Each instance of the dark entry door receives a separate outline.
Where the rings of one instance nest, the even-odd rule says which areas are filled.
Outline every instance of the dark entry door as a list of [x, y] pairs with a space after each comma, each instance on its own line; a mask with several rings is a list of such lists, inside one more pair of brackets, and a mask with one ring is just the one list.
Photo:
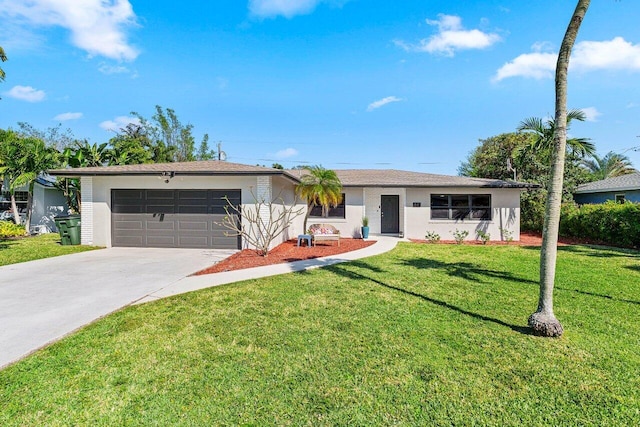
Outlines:
[[381, 233], [399, 233], [399, 195], [381, 195]]
[[[113, 189], [112, 194], [112, 246], [145, 247], [215, 248], [224, 249], [240, 249], [241, 241], [238, 236], [229, 236], [226, 228], [219, 224], [226, 215], [227, 197], [234, 206], [239, 206], [241, 202], [241, 190], [204, 190], [140, 189]], [[240, 221], [239, 217], [235, 220]]]

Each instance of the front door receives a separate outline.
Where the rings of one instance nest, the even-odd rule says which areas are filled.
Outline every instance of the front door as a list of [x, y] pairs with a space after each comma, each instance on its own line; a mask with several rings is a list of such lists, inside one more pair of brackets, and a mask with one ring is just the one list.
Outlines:
[[399, 233], [399, 195], [381, 195], [381, 233]]

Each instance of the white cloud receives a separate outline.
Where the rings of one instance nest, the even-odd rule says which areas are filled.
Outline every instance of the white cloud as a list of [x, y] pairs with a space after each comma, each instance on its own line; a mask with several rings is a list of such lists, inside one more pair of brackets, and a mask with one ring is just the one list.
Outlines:
[[101, 122], [99, 126], [103, 129], [107, 131], [111, 131], [116, 132], [125, 127], [129, 124], [133, 123], [134, 124], [138, 124], [140, 123], [139, 119], [135, 117], [123, 116], [118, 116], [113, 120], [109, 120]]
[[640, 45], [635, 45], [626, 41], [621, 37], [616, 37], [612, 40], [599, 42], [593, 41], [585, 41], [576, 44], [571, 60], [570, 66], [583, 70], [610, 69], [640, 70]]
[[500, 81], [506, 78], [518, 76], [527, 77], [536, 79], [551, 78], [554, 74], [557, 58], [557, 54], [553, 53], [545, 53], [535, 52], [528, 54], [523, 54], [502, 66], [496, 73], [492, 80], [495, 82]]
[[83, 117], [83, 113], [78, 112], [74, 113], [72, 112], [69, 112], [60, 114], [54, 117], [54, 120], [61, 121], [77, 120]]
[[297, 155], [298, 155], [298, 151], [296, 149], [292, 148], [286, 148], [275, 153], [275, 157], [278, 159], [283, 159], [293, 157]]
[[367, 106], [367, 111], [370, 112], [383, 106], [390, 103], [404, 101], [404, 100], [395, 96], [389, 96], [373, 102]]
[[[617, 37], [609, 41], [585, 41], [577, 43], [574, 48], [570, 62], [570, 68], [583, 72], [597, 70], [627, 70], [636, 71], [640, 70], [640, 45], [627, 42], [621, 37]], [[539, 79], [544, 78], [552, 78], [555, 72], [557, 53], [546, 53], [534, 52], [521, 55], [501, 67], [494, 76], [493, 81], [499, 81], [506, 78], [519, 76]]]
[[8, 96], [17, 99], [29, 102], [39, 102], [44, 100], [46, 95], [43, 90], [37, 90], [30, 86], [24, 86], [16, 85], [4, 94]]
[[340, 6], [349, 0], [249, 0], [249, 10], [251, 15], [262, 18], [270, 18], [278, 16], [283, 16], [287, 18], [291, 18], [294, 16], [312, 13], [320, 3], [329, 3], [335, 6]]
[[102, 56], [118, 60], [134, 60], [140, 53], [128, 43], [125, 28], [136, 25], [136, 16], [129, 0], [32, 0], [28, 1], [0, 0], [0, 17], [19, 21], [25, 26], [58, 26], [68, 29], [71, 33], [71, 41], [75, 46], [88, 52], [90, 56]]
[[498, 34], [484, 32], [478, 29], [466, 30], [462, 27], [461, 17], [453, 15], [439, 14], [437, 20], [426, 19], [426, 24], [438, 27], [438, 33], [427, 39], [423, 39], [416, 45], [409, 44], [399, 40], [393, 41], [396, 45], [408, 51], [412, 51], [433, 53], [437, 53], [452, 57], [456, 51], [474, 49], [486, 49], [502, 39]]
[[587, 107], [585, 108], [581, 108], [581, 111], [584, 112], [584, 113], [586, 117], [586, 121], [590, 122], [594, 122], [598, 121], [598, 117], [602, 115], [595, 107]]
[[102, 73], [107, 75], [114, 74], [121, 74], [130, 73], [130, 69], [124, 66], [120, 65], [110, 65], [105, 63], [101, 63], [98, 68], [98, 70]]

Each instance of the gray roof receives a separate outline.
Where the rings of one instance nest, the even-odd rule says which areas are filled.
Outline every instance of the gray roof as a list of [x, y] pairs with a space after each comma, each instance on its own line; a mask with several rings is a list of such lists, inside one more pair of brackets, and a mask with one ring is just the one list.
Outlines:
[[[306, 173], [305, 169], [283, 170], [260, 166], [254, 166], [223, 161], [206, 161], [161, 163], [77, 168], [48, 170], [49, 174], [62, 177], [96, 176], [135, 175], [156, 175], [166, 173], [171, 173], [175, 175], [281, 175], [298, 182], [300, 177]], [[368, 169], [346, 169], [344, 170], [335, 170], [344, 187], [461, 187], [484, 188], [539, 188], [538, 184], [499, 180], [433, 174], [398, 170]]]
[[[425, 173], [390, 169], [389, 170], [377, 169], [347, 169], [343, 170], [334, 170], [338, 176], [344, 187], [458, 187], [489, 188], [536, 188], [541, 187], [537, 184], [492, 179], [486, 179]], [[305, 173], [305, 170], [290, 170], [289, 173], [298, 178]]]
[[284, 171], [267, 167], [247, 165], [215, 160], [209, 161], [179, 162], [129, 165], [108, 166], [62, 169], [49, 170], [48, 173], [55, 176], [87, 176], [110, 175], [154, 175], [166, 172], [178, 175], [283, 175]]
[[640, 190], [640, 172], [635, 172], [637, 173], [628, 174], [589, 183], [578, 186], [575, 193], [591, 193], [630, 190]]

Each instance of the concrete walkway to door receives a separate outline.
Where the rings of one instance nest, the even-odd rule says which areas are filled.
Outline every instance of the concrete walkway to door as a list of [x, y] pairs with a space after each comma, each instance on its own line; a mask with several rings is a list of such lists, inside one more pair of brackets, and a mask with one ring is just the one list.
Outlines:
[[1, 368], [99, 318], [132, 303], [153, 292], [179, 281], [190, 274], [229, 256], [236, 251], [228, 250], [188, 249], [114, 248], [109, 248], [0, 267], [0, 364]]

